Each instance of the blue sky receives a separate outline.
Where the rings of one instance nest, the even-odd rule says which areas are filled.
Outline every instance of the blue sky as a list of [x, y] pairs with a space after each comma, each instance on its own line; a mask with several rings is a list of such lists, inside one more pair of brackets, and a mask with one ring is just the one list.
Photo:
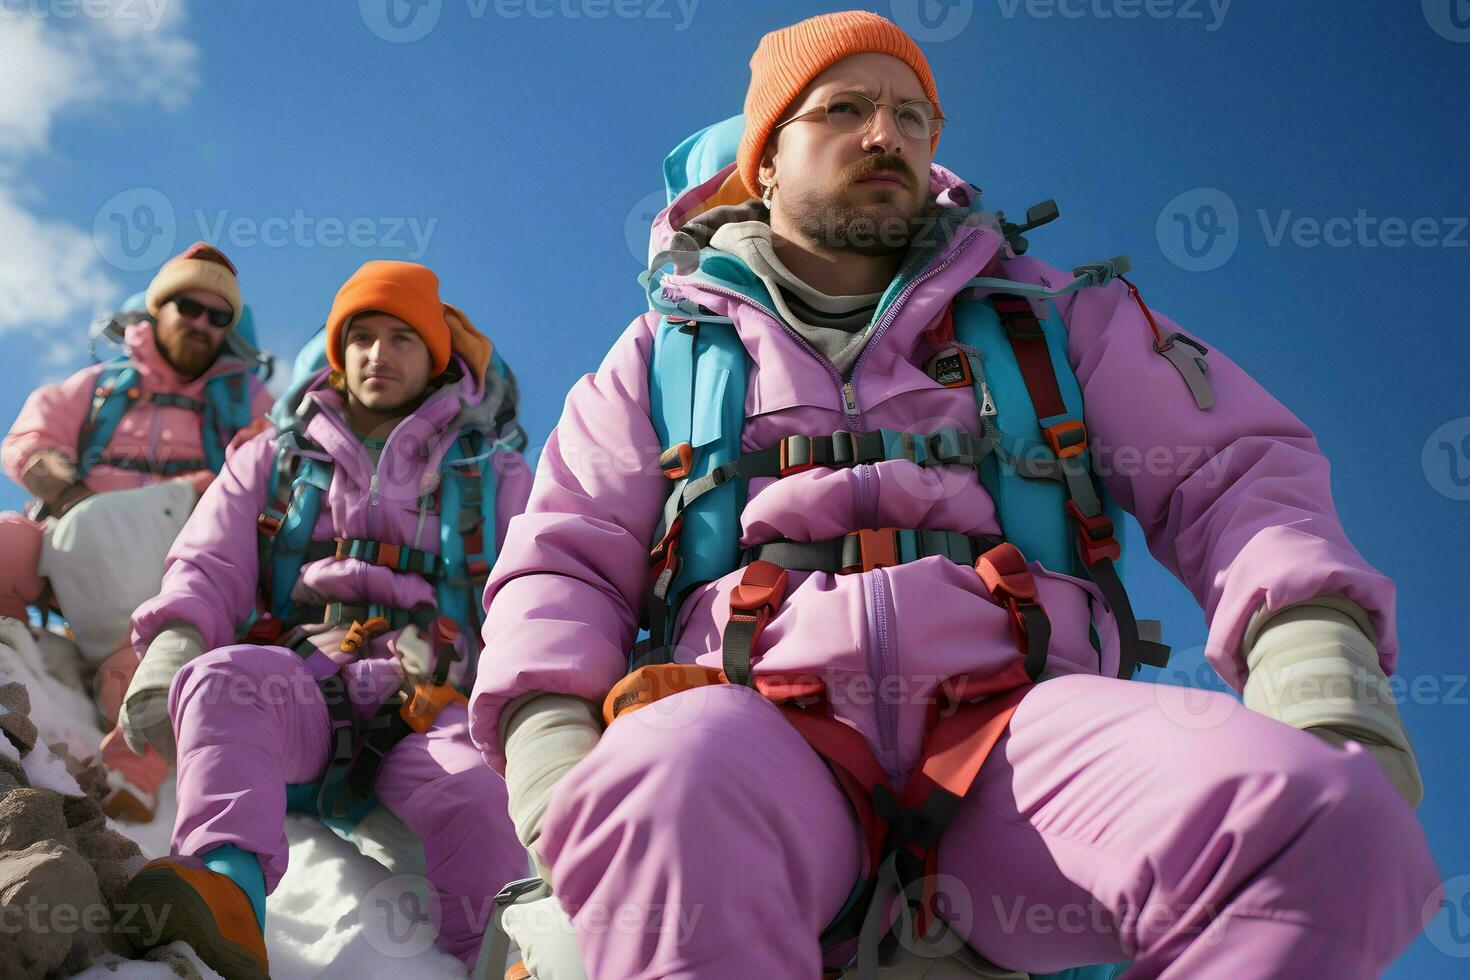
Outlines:
[[[29, 389], [86, 363], [86, 325], [96, 311], [145, 286], [158, 261], [200, 237], [213, 240], [235, 259], [266, 346], [288, 357], [322, 320], [338, 283], [367, 258], [420, 258], [440, 273], [444, 292], [496, 339], [524, 383], [524, 423], [537, 444], [553, 426], [565, 392], [641, 309], [637, 283], [646, 222], [659, 203], [661, 156], [687, 133], [740, 109], [752, 47], [764, 31], [843, 4], [662, 0], [400, 0], [208, 4], [178, 0], [0, 0], [0, 417], [12, 419]], [[1313, 427], [1332, 462], [1337, 507], [1358, 549], [1398, 582], [1405, 714], [1427, 779], [1422, 816], [1458, 910], [1441, 915], [1390, 974], [1403, 977], [1463, 975], [1470, 946], [1470, 841], [1462, 776], [1470, 702], [1465, 550], [1470, 519], [1470, 412], [1463, 375], [1470, 357], [1463, 300], [1470, 266], [1463, 93], [1470, 89], [1470, 2], [1405, 0], [1397, 4], [1242, 0], [894, 0], [869, 6], [902, 22], [926, 44], [949, 121], [937, 158], [985, 189], [986, 204], [1016, 214], [1046, 196], [1057, 199], [1063, 218], [1031, 236], [1033, 254], [1062, 267], [1129, 252], [1145, 298], [1236, 360]], [[1161, 617], [1181, 667], [1164, 680], [1220, 686], [1199, 656], [1206, 625], [1190, 595], [1138, 549], [1128, 572], [1140, 614]], [[19, 506], [22, 492], [6, 484], [0, 506]]]

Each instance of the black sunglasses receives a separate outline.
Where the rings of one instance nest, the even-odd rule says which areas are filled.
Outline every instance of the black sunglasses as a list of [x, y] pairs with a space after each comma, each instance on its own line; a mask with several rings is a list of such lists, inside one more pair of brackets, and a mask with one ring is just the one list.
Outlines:
[[229, 309], [220, 309], [203, 304], [187, 297], [179, 296], [171, 300], [181, 316], [188, 320], [194, 319], [202, 313], [206, 314], [208, 322], [211, 326], [222, 329], [229, 327], [234, 317], [233, 311]]

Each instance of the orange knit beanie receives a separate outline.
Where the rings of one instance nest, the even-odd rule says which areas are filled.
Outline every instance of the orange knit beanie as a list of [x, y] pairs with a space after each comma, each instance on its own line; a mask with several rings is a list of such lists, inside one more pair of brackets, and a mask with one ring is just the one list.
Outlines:
[[439, 297], [439, 280], [435, 273], [423, 265], [411, 262], [377, 260], [364, 263], [344, 284], [337, 293], [326, 324], [327, 357], [332, 368], [344, 373], [344, 329], [354, 315], [369, 311], [388, 313], [402, 320], [415, 330], [427, 346], [432, 362], [431, 375], [438, 375], [447, 367], [451, 353], [451, 330], [446, 318], [446, 307]]
[[[851, 55], [870, 52], [890, 55], [904, 61], [917, 75], [926, 97], [939, 109], [936, 85], [928, 62], [914, 40], [897, 25], [875, 13], [858, 10], [819, 15], [763, 36], [750, 62], [752, 76], [744, 107], [745, 127], [737, 157], [738, 170], [747, 189], [757, 198], [763, 193], [757, 176], [761, 157], [770, 134], [794, 100], [814, 78], [836, 62]], [[931, 151], [938, 145], [938, 131], [931, 140]]]

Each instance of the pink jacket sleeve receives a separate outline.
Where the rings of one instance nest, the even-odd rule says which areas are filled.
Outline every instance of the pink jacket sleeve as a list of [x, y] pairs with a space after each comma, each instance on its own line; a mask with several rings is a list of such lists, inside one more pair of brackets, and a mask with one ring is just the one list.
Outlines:
[[503, 452], [495, 455], [497, 485], [496, 502], [496, 550], [498, 555], [504, 549], [510, 522], [525, 511], [531, 491], [533, 475], [525, 458], [521, 453]]
[[208, 486], [168, 553], [160, 594], [137, 608], [132, 619], [134, 649], [141, 657], [156, 634], [171, 620], [182, 620], [198, 627], [209, 650], [234, 641], [236, 628], [254, 610], [258, 581], [257, 520], [265, 505], [274, 447], [274, 429], [269, 429], [240, 446], [228, 459], [219, 476]]
[[[1189, 588], [1204, 610], [1210, 628], [1205, 657], [1233, 689], [1242, 689], [1247, 671], [1241, 645], [1251, 615], [1263, 606], [1269, 611], [1326, 594], [1341, 595], [1361, 605], [1371, 617], [1384, 670], [1391, 673], [1397, 658], [1394, 582], [1365, 561], [1349, 541], [1332, 502], [1329, 465], [1310, 429], [1206, 338], [1183, 331], [1209, 348], [1207, 376], [1217, 398], [1214, 407], [1199, 411], [1183, 378], [1167, 359], [1153, 350], [1153, 333], [1139, 305], [1120, 281], [1081, 291], [1062, 307], [1069, 331], [1069, 355], [1082, 387], [1094, 463], [1109, 494], [1138, 519], [1152, 554]], [[1180, 329], [1171, 319], [1149, 308], [1162, 333]], [[1069, 279], [1052, 271], [1046, 275], [1053, 283]]]
[[104, 366], [99, 363], [77, 372], [62, 382], [40, 386], [29, 395], [3, 444], [3, 467], [6, 474], [16, 483], [36, 452], [43, 449], [59, 449], [74, 463], [82, 425], [88, 414], [97, 379]]
[[486, 588], [485, 646], [471, 703], [471, 734], [489, 764], [503, 773], [505, 759], [499, 737], [499, 716], [510, 699], [536, 691], [576, 695], [598, 703], [626, 670], [627, 655], [635, 639], [648, 572], [648, 551], [663, 502], [666, 483], [657, 465], [660, 448], [649, 413], [648, 376], [653, 320], [644, 316], [630, 325], [596, 372], [581, 379], [568, 394], [561, 420], [550, 436], [541, 457], [525, 513], [511, 521], [503, 550]]

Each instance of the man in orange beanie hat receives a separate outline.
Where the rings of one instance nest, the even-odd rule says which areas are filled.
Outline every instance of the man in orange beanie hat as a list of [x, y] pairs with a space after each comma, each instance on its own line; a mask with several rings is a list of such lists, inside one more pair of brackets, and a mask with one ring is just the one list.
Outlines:
[[376, 261], [364, 265], [339, 289], [326, 322], [326, 367], [271, 416], [275, 426], [239, 447], [178, 536], [161, 590], [134, 613], [134, 643], [143, 660], [127, 696], [128, 707], [164, 699], [171, 709], [159, 726], [129, 714], [123, 725], [130, 744], [147, 743], [178, 760], [178, 808], [171, 856], [149, 863], [131, 883], [122, 902], [157, 912], [169, 924], [159, 935], [133, 937], [139, 946], [185, 939], [217, 971], [228, 977], [265, 977], [264, 898], [284, 874], [289, 854], [282, 826], [288, 802], [352, 826], [380, 803], [421, 839], [440, 945], [472, 963], [486, 924], [478, 915], [504, 883], [523, 876], [526, 858], [506, 814], [504, 781], [483, 764], [468, 738], [465, 693], [479, 657], [480, 592], [511, 518], [523, 511], [531, 477], [506, 429], [504, 367], [465, 315], [440, 299], [437, 275], [415, 263]]
[[[1440, 879], [1412, 807], [1422, 794], [1411, 746], [1391, 699], [1379, 697], [1397, 654], [1393, 583], [1352, 549], [1332, 502], [1328, 467], [1308, 429], [1229, 359], [1146, 307], [1119, 259], [1065, 272], [1025, 255], [1016, 228], [981, 210], [978, 189], [932, 161], [944, 118], [928, 61], [901, 28], [871, 12], [827, 13], [766, 35], [756, 50], [737, 153], [721, 124], [678, 146], [664, 172], [691, 178], [655, 222], [649, 301], [596, 371], [576, 385], [540, 462], [533, 497], [487, 587], [486, 660], [471, 702], [471, 730], [486, 759], [506, 773], [511, 816], [573, 924], [590, 977], [818, 977], [826, 965], [871, 980], [896, 950], [963, 959], [931, 975], [995, 975], [1134, 960], [1133, 976], [1377, 976], [1411, 942]], [[1117, 505], [1135, 513], [1149, 546], [1210, 611], [1210, 662], [1246, 699], [1133, 681], [1136, 667], [1164, 665], [1169, 650], [1135, 613], [1118, 571]], [[1153, 456], [1156, 447], [1231, 447], [1178, 468], [1097, 466], [1090, 441]], [[1331, 676], [1363, 701], [1284, 683], [1293, 673]], [[589, 455], [635, 451], [631, 465], [587, 466]], [[606, 929], [608, 909], [630, 910], [630, 928]], [[527, 965], [547, 960], [526, 941]]]
[[[44, 535], [68, 542], [102, 539], [104, 554], [73, 546], [60, 557], [52, 548], [40, 560], [84, 569], [84, 576], [67, 576], [67, 567], [52, 570], [55, 601], [73, 623], [101, 713], [110, 724], [119, 716], [121, 697], [138, 665], [128, 637], [127, 612], [113, 615], [112, 592], [140, 599], [161, 579], [164, 556], [187, 508], [223, 465], [225, 452], [236, 437], [261, 421], [273, 400], [251, 364], [224, 349], [244, 309], [235, 265], [218, 249], [200, 241], [162, 265], [146, 291], [145, 312], [125, 328], [126, 354], [33, 391], [3, 442], [4, 471], [34, 495], [43, 525], [19, 514], [0, 514], [0, 526], [9, 534], [30, 536], [38, 553]], [[109, 768], [108, 814], [130, 820], [150, 820], [167, 766], [154, 751], [135, 756], [115, 730], [102, 743], [102, 758]], [[157, 516], [178, 512], [179, 521], [137, 522], [120, 529], [122, 497], [69, 512], [95, 494], [129, 490], [126, 508], [138, 507]], [[0, 584], [0, 591], [37, 603], [36, 568], [18, 557], [4, 572], [26, 584], [20, 591]], [[99, 581], [96, 573], [109, 568], [110, 556], [126, 551], [125, 564], [111, 568], [129, 581]], [[144, 527], [168, 530], [166, 538], [130, 541], [127, 535]]]

